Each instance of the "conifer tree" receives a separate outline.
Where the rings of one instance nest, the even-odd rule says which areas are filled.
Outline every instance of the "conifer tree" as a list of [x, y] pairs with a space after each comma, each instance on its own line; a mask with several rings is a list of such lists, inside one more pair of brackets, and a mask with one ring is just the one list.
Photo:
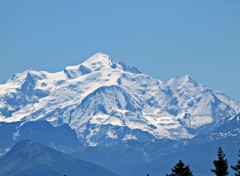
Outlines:
[[190, 166], [185, 166], [185, 165], [180, 159], [179, 161], [172, 169], [172, 173], [168, 175], [168, 174], [165, 176], [193, 176], [192, 173], [192, 172], [189, 167]]
[[[231, 167], [235, 172], [235, 176], [240, 176], [240, 159], [237, 161], [237, 164], [235, 166], [231, 166]], [[239, 159], [240, 157], [240, 149], [239, 151], [239, 155], [238, 153]]]
[[225, 160], [225, 155], [221, 147], [219, 147], [217, 155], [218, 157], [218, 159], [213, 161], [213, 163], [215, 167], [215, 169], [212, 169], [212, 172], [217, 176], [227, 176], [229, 174], [228, 169], [228, 162], [226, 158]]

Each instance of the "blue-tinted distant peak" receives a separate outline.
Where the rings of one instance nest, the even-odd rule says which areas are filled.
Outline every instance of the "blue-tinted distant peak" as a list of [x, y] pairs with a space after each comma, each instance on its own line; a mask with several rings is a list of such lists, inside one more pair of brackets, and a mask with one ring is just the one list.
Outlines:
[[95, 54], [86, 60], [81, 64], [73, 66], [68, 66], [64, 69], [64, 73], [66, 74], [69, 79], [73, 79], [83, 75], [89, 74], [95, 72], [103, 72], [110, 69], [111, 70], [117, 70], [121, 72], [123, 71], [132, 73], [137, 74], [141, 74], [141, 73], [137, 68], [129, 66], [122, 62], [113, 60], [109, 55], [100, 52]]
[[107, 54], [102, 52], [98, 52], [96, 53], [88, 59], [93, 58], [95, 57], [96, 58], [102, 58], [100, 57], [105, 58], [111, 59], [109, 58], [111, 57]]
[[176, 78], [177, 80], [178, 78], [181, 82], [186, 83], [188, 82], [193, 84], [196, 85], [197, 85], [197, 82], [187, 74]]
[[90, 70], [99, 71], [105, 69], [120, 69], [124, 71], [129, 72], [136, 74], [141, 74], [141, 73], [137, 68], [129, 66], [124, 63], [120, 61], [116, 61], [112, 59], [109, 55], [100, 52], [98, 53], [97, 53], [92, 56], [84, 62], [83, 63], [82, 65], [87, 66], [85, 67], [92, 69]]
[[10, 81], [16, 82], [20, 82], [25, 80], [32, 79], [36, 80], [38, 79], [40, 80], [45, 78], [46, 76], [43, 72], [34, 70], [35, 69], [30, 68], [21, 73], [17, 73], [12, 76], [8, 81], [9, 83], [9, 81], [12, 82]]
[[187, 86], [191, 86], [195, 87], [199, 85], [198, 83], [187, 74], [179, 77], [172, 78], [164, 83], [168, 84], [167, 85], [175, 86], [179, 86], [183, 85]]
[[84, 66], [88, 67], [94, 69], [92, 70], [99, 69], [100, 67], [104, 68], [108, 68], [112, 66], [112, 65], [116, 62], [112, 60], [109, 55], [102, 53], [97, 53], [95, 54], [89, 58], [84, 62], [83, 63]]
[[103, 63], [104, 62], [114, 62], [109, 55], [108, 55], [104, 53], [99, 52], [95, 54], [90, 57], [83, 63], [88, 64], [94, 63], [101, 62]]

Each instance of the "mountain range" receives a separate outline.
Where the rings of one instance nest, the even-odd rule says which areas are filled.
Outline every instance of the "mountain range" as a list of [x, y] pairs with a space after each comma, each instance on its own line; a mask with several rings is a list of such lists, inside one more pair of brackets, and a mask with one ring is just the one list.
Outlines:
[[[4, 153], [19, 140], [32, 139], [41, 142], [61, 151], [78, 154], [80, 158], [106, 166], [119, 173], [127, 167], [146, 164], [164, 156], [180, 150], [184, 151], [184, 148], [191, 148], [196, 144], [208, 144], [209, 146], [217, 144], [221, 145], [220, 141], [225, 141], [223, 145], [227, 145], [227, 140], [239, 141], [240, 125], [240, 103], [221, 92], [213, 90], [197, 82], [188, 75], [174, 78], [164, 81], [150, 76], [143, 73], [136, 68], [114, 60], [104, 53], [97, 53], [79, 65], [66, 67], [63, 71], [52, 73], [45, 71], [38, 71], [31, 69], [14, 75], [4, 84], [0, 84], [0, 137], [5, 140], [0, 141], [0, 153]], [[125, 164], [121, 169], [120, 165], [122, 160], [128, 160]], [[111, 162], [114, 158], [118, 160], [118, 165]], [[94, 153], [97, 157], [90, 157]], [[118, 156], [117, 151], [122, 155]]]

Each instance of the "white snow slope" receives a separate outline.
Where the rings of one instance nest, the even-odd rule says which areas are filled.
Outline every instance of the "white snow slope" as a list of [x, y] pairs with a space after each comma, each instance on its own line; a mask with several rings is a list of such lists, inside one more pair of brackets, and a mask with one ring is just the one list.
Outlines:
[[142, 73], [134, 67], [130, 67], [120, 62], [114, 61], [106, 54], [98, 53], [79, 65], [66, 67], [63, 72], [51, 73], [44, 71], [37, 71], [30, 69], [22, 73], [16, 74], [4, 84], [0, 85], [0, 122], [7, 122], [7, 123], [19, 121], [25, 123], [29, 121], [46, 120], [56, 126], [67, 124], [77, 132], [79, 139], [83, 140], [86, 145], [95, 146], [107, 140], [118, 140], [123, 141], [127, 140], [166, 139], [178, 140], [191, 138], [203, 132], [207, 133], [224, 123], [240, 111], [240, 104], [222, 93], [210, 89], [202, 85], [198, 84], [187, 75], [180, 77], [171, 79], [165, 82]]

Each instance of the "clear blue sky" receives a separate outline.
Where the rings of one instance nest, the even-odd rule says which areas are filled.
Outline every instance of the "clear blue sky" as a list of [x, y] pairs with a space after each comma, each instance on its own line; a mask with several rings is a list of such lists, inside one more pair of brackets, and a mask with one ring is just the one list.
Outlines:
[[21, 72], [30, 67], [37, 70], [45, 70], [53, 72], [62, 70], [68, 65], [79, 64], [96, 52], [103, 52], [129, 65], [135, 66], [145, 73], [164, 81], [172, 77], [188, 74], [198, 82], [225, 93], [236, 100], [240, 100], [240, 0], [137, 0], [40, 0], [36, 1], [30, 0], [0, 0], [0, 82], [4, 83], [13, 73]]

